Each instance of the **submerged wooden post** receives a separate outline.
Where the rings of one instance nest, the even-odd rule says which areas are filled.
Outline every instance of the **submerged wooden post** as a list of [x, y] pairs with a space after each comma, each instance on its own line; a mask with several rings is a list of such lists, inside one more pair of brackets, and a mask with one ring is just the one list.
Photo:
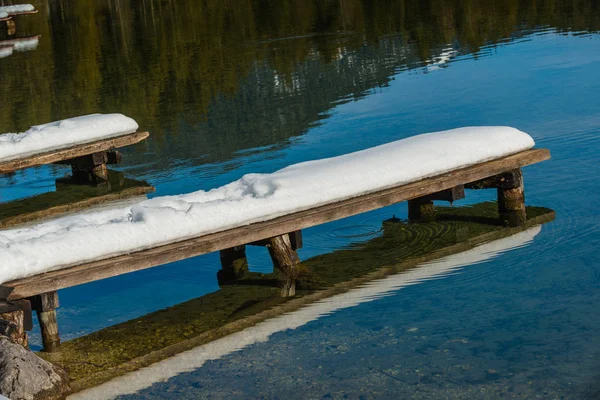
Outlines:
[[275, 267], [281, 271], [281, 295], [284, 297], [294, 296], [296, 288], [296, 280], [298, 272], [297, 267], [300, 262], [297, 252], [293, 249], [289, 234], [284, 234], [267, 240], [267, 247], [272, 260]]
[[31, 329], [31, 306], [28, 300], [19, 300], [19, 301], [8, 303], [3, 303], [2, 308], [7, 312], [0, 312], [0, 334], [11, 338], [14, 342], [19, 344], [28, 349], [28, 336], [26, 331]]
[[6, 20], [7, 31], [7, 35], [10, 36], [14, 36], [16, 33], [16, 24], [14, 20], [10, 19], [8, 20]]
[[435, 211], [434, 204], [433, 200], [418, 198], [417, 199], [409, 200], [408, 203], [408, 216], [409, 220], [427, 222], [433, 220], [435, 217]]
[[498, 210], [501, 218], [504, 223], [510, 226], [519, 226], [526, 222], [526, 211], [524, 193], [524, 187], [522, 171], [519, 168], [499, 175], [497, 191], [498, 195]]
[[246, 255], [245, 246], [241, 245], [226, 249], [220, 251], [221, 270], [217, 274], [218, 282], [220, 286], [233, 283], [237, 280], [245, 276], [248, 272], [248, 263]]
[[56, 310], [59, 306], [58, 296], [56, 291], [50, 292], [34, 296], [31, 299], [32, 308], [36, 311], [41, 331], [44, 352], [52, 353], [60, 351], [60, 339], [56, 314]]
[[113, 150], [115, 151], [103, 151], [58, 162], [58, 164], [67, 164], [71, 166], [72, 170], [72, 182], [99, 184], [109, 180], [107, 164], [116, 164], [120, 163], [122, 157], [119, 151]]

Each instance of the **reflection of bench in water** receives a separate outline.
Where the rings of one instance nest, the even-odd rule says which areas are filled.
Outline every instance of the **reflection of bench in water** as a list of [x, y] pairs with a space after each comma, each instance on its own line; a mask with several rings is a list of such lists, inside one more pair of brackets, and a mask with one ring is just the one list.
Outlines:
[[[221, 290], [181, 304], [63, 343], [59, 363], [68, 370], [75, 390], [109, 379], [133, 366], [141, 368], [153, 362], [251, 326], [265, 319], [288, 313], [308, 304], [357, 288], [368, 291], [365, 295], [371, 298], [398, 287], [410, 277], [410, 282], [445, 273], [455, 265], [436, 261], [452, 255], [464, 265], [492, 258], [502, 252], [527, 243], [534, 235], [522, 235], [554, 219], [554, 211], [538, 207], [527, 207], [527, 221], [518, 227], [503, 227], [495, 203], [483, 203], [470, 207], [437, 207], [437, 220], [425, 223], [408, 223], [398, 220], [384, 221], [382, 235], [363, 243], [357, 243], [345, 249], [307, 259], [302, 264], [305, 271], [299, 278], [299, 297], [289, 301], [278, 296], [277, 289], [267, 283], [276, 279], [277, 274], [260, 274], [247, 271], [235, 284], [223, 286]], [[382, 288], [375, 290], [379, 285], [373, 281], [393, 275], [392, 281], [382, 281]], [[343, 301], [321, 303], [320, 309], [326, 304], [339, 306]], [[350, 299], [349, 303], [356, 304], [356, 299]], [[155, 339], [160, 330], [160, 340]], [[128, 351], [113, 351], [118, 348]], [[474, 258], [473, 252], [480, 255]]]
[[125, 178], [122, 172], [108, 170], [107, 181], [94, 185], [80, 185], [78, 181], [72, 182], [72, 178], [65, 178], [56, 180], [56, 191], [6, 203], [0, 205], [0, 228], [4, 229], [18, 225], [73, 212], [82, 211], [91, 207], [116, 201], [144, 195], [156, 190], [146, 182]]
[[13, 54], [13, 51], [26, 51], [35, 49], [38, 45], [41, 35], [36, 35], [32, 36], [15, 38], [4, 40], [0, 40], [0, 58], [6, 57]]
[[461, 197], [463, 186], [478, 188], [496, 188], [498, 193], [498, 206], [502, 220], [511, 225], [518, 225], [525, 222], [526, 212], [524, 203], [523, 184], [520, 168], [549, 158], [549, 151], [542, 149], [532, 149], [448, 172], [407, 184], [376, 191], [263, 221], [144, 250], [81, 264], [4, 283], [4, 299], [9, 301], [29, 298], [37, 311], [42, 329], [46, 351], [58, 349], [59, 341], [55, 309], [58, 304], [56, 290], [111, 277], [220, 250], [223, 266], [222, 279], [237, 278], [241, 267], [246, 263], [244, 245], [258, 243], [267, 246], [276, 267], [281, 270], [282, 294], [286, 297], [295, 293], [296, 278], [299, 272], [299, 258], [291, 243], [289, 232], [295, 231], [409, 200], [409, 218], [429, 220], [433, 217], [433, 199], [454, 200]]

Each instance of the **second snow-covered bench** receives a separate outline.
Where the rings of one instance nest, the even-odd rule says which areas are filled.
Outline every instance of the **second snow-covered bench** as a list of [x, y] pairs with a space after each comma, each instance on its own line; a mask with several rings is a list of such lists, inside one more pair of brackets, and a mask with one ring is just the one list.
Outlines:
[[48, 164], [55, 163], [67, 164], [72, 166], [74, 178], [80, 177], [85, 180], [106, 180], [107, 169], [105, 164], [116, 163], [120, 162], [120, 153], [111, 150], [140, 142], [149, 136], [149, 132], [137, 132], [138, 124], [132, 119], [120, 114], [93, 114], [35, 126], [23, 133], [8, 133], [0, 134], [0, 173], [8, 173], [16, 170]]
[[[40, 313], [52, 313], [57, 303], [56, 290], [172, 262], [215, 251], [221, 251], [222, 269], [225, 274], [235, 275], [235, 268], [245, 260], [244, 245], [258, 243], [267, 246], [276, 267], [282, 271], [282, 295], [294, 295], [298, 257], [288, 233], [409, 200], [409, 218], [430, 218], [432, 200], [454, 200], [462, 197], [463, 188], [497, 188], [499, 211], [513, 224], [525, 220], [525, 208], [521, 167], [549, 159], [549, 150], [533, 149], [534, 141], [529, 135], [509, 127], [476, 127], [421, 135], [338, 157], [296, 164], [270, 174], [249, 174], [234, 182], [212, 190], [146, 200], [134, 206], [48, 221], [33, 227], [0, 232], [0, 280], [6, 301], [31, 298]], [[48, 336], [43, 342], [51, 343], [59, 337]]]

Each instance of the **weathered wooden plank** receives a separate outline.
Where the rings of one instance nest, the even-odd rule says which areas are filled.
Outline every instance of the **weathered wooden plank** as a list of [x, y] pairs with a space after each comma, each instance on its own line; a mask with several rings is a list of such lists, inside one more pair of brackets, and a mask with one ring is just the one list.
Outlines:
[[228, 230], [111, 258], [87, 263], [3, 284], [15, 288], [10, 298], [17, 299], [111, 277], [176, 261], [281, 235], [287, 233], [380, 208], [433, 193], [540, 162], [550, 158], [550, 152], [546, 149], [532, 149], [520, 153], [453, 171], [406, 185], [388, 188], [337, 202], [294, 213], [267, 221], [243, 226]]
[[130, 145], [137, 143], [145, 139], [149, 136], [149, 132], [136, 132], [130, 134], [79, 145], [64, 149], [56, 150], [8, 161], [0, 162], [0, 173], [6, 173], [21, 169], [69, 160], [74, 158]]

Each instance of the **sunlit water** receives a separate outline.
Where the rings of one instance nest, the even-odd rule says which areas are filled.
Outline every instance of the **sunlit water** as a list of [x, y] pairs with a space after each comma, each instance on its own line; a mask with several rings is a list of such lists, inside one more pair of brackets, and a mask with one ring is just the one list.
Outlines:
[[[156, 196], [217, 187], [250, 172], [269, 172], [297, 162], [342, 154], [420, 133], [471, 125], [512, 125], [531, 134], [539, 146], [551, 149], [553, 160], [525, 169], [527, 203], [553, 208], [558, 216], [527, 245], [437, 280], [423, 282], [335, 312], [293, 329], [274, 333], [266, 342], [254, 344], [127, 397], [131, 398], [299, 398], [407, 398], [495, 398], [499, 397], [590, 398], [600, 393], [598, 370], [600, 353], [599, 217], [600, 167], [597, 161], [600, 144], [600, 60], [599, 11], [593, 5], [547, 6], [482, 5], [447, 2], [440, 8], [417, 7], [418, 2], [391, 1], [377, 7], [361, 1], [319, 2], [301, 5], [284, 1], [260, 13], [257, 3], [244, 1], [236, 7], [221, 6], [204, 9], [195, 2], [148, 2], [137, 6], [111, 2], [58, 2], [36, 4], [41, 14], [18, 21], [18, 34], [42, 34], [38, 47], [0, 59], [0, 131], [19, 131], [38, 123], [93, 112], [122, 112], [135, 118], [152, 136], [147, 142], [124, 151], [122, 170], [131, 178], [146, 179], [157, 188]], [[217, 290], [218, 254], [209, 255], [60, 291], [59, 321], [62, 339], [73, 338]], [[380, 235], [381, 221], [392, 216], [406, 217], [406, 206], [402, 204], [306, 230], [301, 258], [326, 253]], [[58, 167], [45, 167], [0, 178], [0, 202], [54, 190], [54, 179], [68, 172]], [[265, 249], [250, 248], [250, 269], [267, 273], [272, 267]], [[494, 198], [491, 193], [469, 193], [458, 205]], [[35, 331], [31, 342], [41, 343]]]

